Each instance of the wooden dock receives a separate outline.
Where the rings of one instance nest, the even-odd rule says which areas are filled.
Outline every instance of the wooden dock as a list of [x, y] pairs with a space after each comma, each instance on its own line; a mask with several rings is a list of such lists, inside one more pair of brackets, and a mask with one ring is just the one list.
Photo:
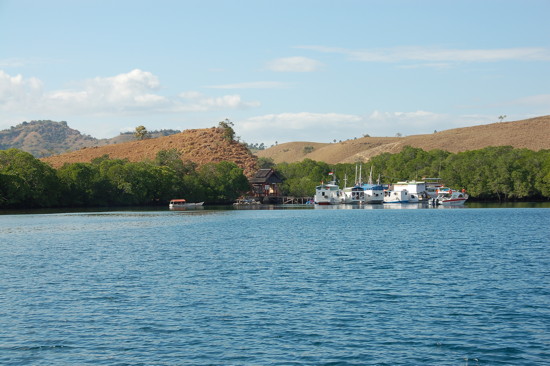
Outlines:
[[260, 198], [262, 203], [267, 204], [305, 204], [309, 202], [307, 201], [313, 201], [313, 197], [304, 197], [284, 196], [265, 196]]

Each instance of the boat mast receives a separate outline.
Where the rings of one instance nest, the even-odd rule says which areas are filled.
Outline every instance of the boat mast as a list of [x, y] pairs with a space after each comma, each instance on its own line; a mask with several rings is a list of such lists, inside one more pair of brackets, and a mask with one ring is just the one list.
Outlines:
[[373, 166], [371, 164], [371, 168], [370, 171], [368, 184], [372, 185], [373, 184], [372, 177], [373, 170]]

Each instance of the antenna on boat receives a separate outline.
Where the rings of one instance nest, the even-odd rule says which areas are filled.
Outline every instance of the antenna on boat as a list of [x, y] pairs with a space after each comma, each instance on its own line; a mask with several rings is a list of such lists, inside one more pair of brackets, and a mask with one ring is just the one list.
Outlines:
[[359, 182], [361, 185], [362, 181], [362, 164], [360, 164], [359, 175]]
[[357, 180], [358, 174], [357, 176], [358, 168], [357, 164], [356, 163], [355, 172], [355, 185], [359, 184], [358, 183], [358, 178]]

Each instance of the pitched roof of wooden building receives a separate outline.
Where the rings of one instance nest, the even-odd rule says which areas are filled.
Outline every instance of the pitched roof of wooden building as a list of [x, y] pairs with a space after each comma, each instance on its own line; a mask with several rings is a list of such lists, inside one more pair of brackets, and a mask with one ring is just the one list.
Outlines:
[[264, 184], [281, 183], [283, 182], [281, 178], [278, 174], [277, 172], [272, 169], [261, 169], [248, 181], [252, 184]]

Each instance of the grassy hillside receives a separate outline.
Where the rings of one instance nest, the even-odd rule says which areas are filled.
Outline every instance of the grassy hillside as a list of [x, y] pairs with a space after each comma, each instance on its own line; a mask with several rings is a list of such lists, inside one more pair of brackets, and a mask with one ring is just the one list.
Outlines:
[[235, 163], [244, 170], [245, 175], [252, 175], [256, 170], [257, 159], [243, 144], [233, 141], [229, 141], [225, 138], [223, 129], [214, 127], [206, 129], [186, 130], [177, 134], [161, 137], [103, 146], [96, 146], [41, 159], [57, 168], [66, 163], [89, 162], [94, 159], [106, 155], [114, 159], [127, 159], [134, 162], [146, 160], [154, 160], [159, 151], [175, 149], [181, 153], [182, 160], [191, 161], [199, 165], [213, 162], [230, 161]]
[[414, 135], [403, 137], [366, 137], [335, 143], [291, 142], [277, 145], [265, 150], [257, 152], [258, 157], [272, 158], [275, 163], [300, 161], [307, 158], [332, 164], [365, 161], [372, 157], [385, 152], [394, 153], [400, 152], [407, 145], [427, 150], [440, 149], [455, 153], [463, 151], [480, 149], [490, 146], [511, 146], [515, 148], [526, 148], [532, 150], [550, 149], [550, 116], [545, 116], [525, 120], [484, 125], [440, 131], [432, 134]]

